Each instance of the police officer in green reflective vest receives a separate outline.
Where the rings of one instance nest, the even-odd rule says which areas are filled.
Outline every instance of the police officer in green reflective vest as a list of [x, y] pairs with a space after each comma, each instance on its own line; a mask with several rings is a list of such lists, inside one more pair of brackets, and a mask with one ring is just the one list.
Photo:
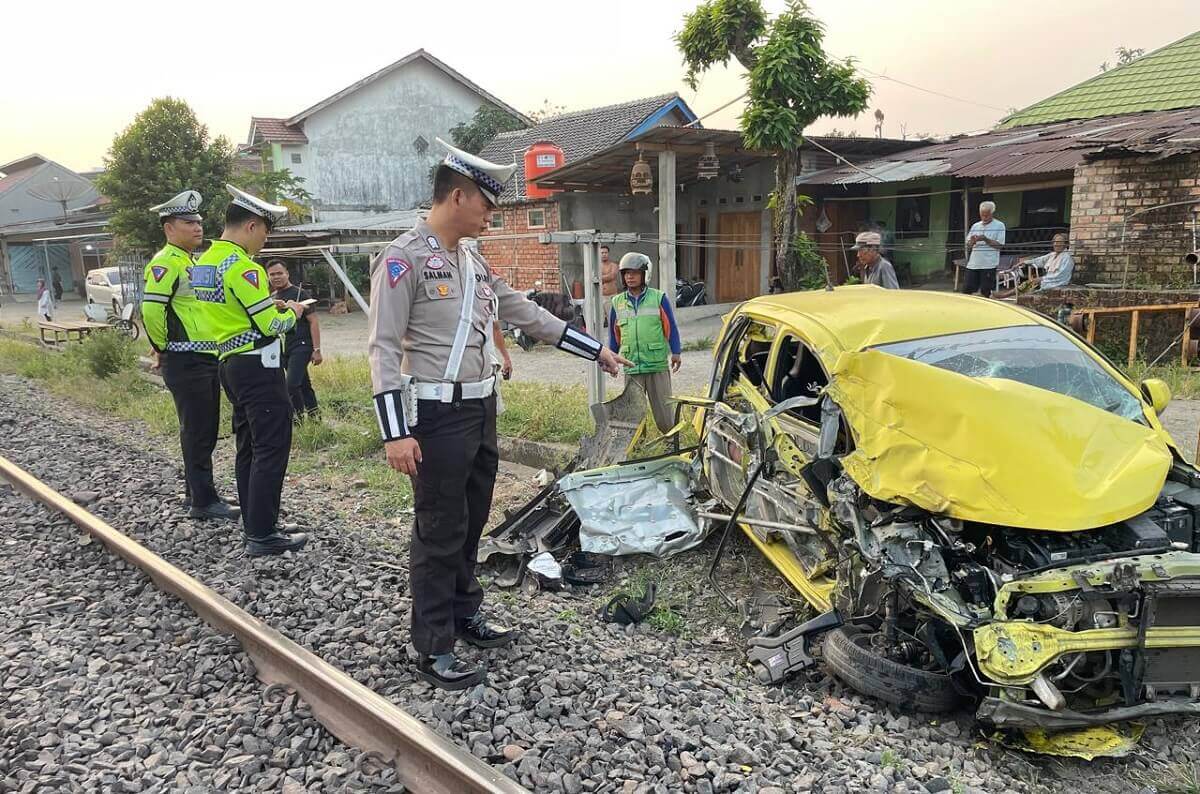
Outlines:
[[666, 433], [673, 425], [673, 412], [669, 403], [671, 396], [671, 372], [677, 372], [681, 365], [681, 346], [678, 328], [669, 300], [663, 292], [647, 285], [651, 261], [644, 253], [630, 252], [623, 256], [619, 264], [620, 275], [626, 290], [612, 297], [609, 318], [609, 346], [634, 363], [625, 370], [626, 378], [642, 388], [650, 404], [655, 423], [660, 432]]
[[212, 456], [218, 434], [220, 392], [216, 343], [201, 331], [201, 320], [190, 284], [191, 254], [203, 241], [202, 217], [198, 211], [203, 198], [196, 190], [186, 190], [149, 210], [158, 214], [167, 243], [146, 265], [141, 310], [147, 337], [153, 349], [152, 356], [173, 399], [178, 417], [185, 478], [185, 502], [193, 519], [236, 519], [240, 511], [221, 500], [214, 486]]
[[222, 234], [192, 267], [191, 285], [203, 315], [203, 329], [217, 344], [220, 381], [233, 407], [233, 428], [236, 440], [236, 474], [247, 552], [251, 557], [301, 550], [307, 539], [303, 533], [291, 533], [278, 525], [280, 497], [290, 451], [292, 432], [291, 407], [283, 369], [283, 336], [292, 329], [305, 306], [294, 301], [277, 303], [272, 297], [265, 270], [251, 258], [261, 250], [272, 228], [288, 211], [229, 185], [225, 186], [233, 198], [227, 209]]

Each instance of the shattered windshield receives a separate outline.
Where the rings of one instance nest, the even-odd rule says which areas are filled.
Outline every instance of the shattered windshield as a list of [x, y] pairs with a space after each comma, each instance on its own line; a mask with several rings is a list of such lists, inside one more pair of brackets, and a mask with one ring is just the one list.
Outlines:
[[1041, 325], [1027, 325], [948, 335], [881, 345], [877, 350], [976, 378], [1004, 378], [1078, 399], [1117, 415], [1136, 421], [1144, 419], [1140, 400], [1106, 371], [1100, 364], [1061, 333]]

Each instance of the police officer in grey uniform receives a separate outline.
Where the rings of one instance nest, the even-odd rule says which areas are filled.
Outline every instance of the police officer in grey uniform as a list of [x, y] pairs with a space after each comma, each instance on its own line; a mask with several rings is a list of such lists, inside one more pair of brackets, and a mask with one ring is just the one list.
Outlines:
[[428, 218], [392, 242], [372, 263], [368, 347], [375, 406], [389, 466], [412, 477], [416, 514], [410, 548], [411, 644], [418, 657], [418, 677], [444, 689], [463, 689], [482, 681], [482, 671], [453, 654], [456, 638], [480, 647], [497, 647], [511, 642], [516, 633], [488, 622], [480, 609], [484, 595], [474, 573], [477, 546], [489, 513], [497, 467], [495, 374], [487, 353], [496, 305], [501, 319], [567, 352], [593, 361], [614, 376], [629, 362], [511, 289], [464, 240], [481, 234], [515, 165], [498, 166], [438, 141], [449, 152], [435, 172], [433, 206]]

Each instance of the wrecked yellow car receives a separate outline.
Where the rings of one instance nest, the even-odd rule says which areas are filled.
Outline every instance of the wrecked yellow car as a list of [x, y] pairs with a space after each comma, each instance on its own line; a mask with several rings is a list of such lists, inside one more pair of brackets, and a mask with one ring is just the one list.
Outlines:
[[818, 612], [840, 616], [824, 640], [824, 664], [847, 685], [871, 697], [928, 711], [950, 710], [974, 698], [980, 719], [995, 726], [1061, 731], [1159, 715], [1200, 712], [1200, 472], [1185, 462], [1157, 418], [1171, 396], [1161, 380], [1133, 385], [1096, 350], [1050, 320], [1010, 304], [953, 294], [854, 287], [754, 298], [729, 314], [717, 344], [708, 398], [693, 400], [703, 484], [764, 554]]

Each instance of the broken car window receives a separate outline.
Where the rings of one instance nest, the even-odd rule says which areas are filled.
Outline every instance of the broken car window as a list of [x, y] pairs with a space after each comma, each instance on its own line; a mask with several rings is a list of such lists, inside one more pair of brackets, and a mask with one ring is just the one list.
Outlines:
[[1111, 375], [1094, 359], [1059, 331], [1040, 325], [1027, 325], [955, 334], [881, 345], [875, 349], [894, 355], [928, 364], [975, 378], [1004, 378], [1075, 398], [1114, 414], [1136, 421], [1144, 419], [1141, 401]]

